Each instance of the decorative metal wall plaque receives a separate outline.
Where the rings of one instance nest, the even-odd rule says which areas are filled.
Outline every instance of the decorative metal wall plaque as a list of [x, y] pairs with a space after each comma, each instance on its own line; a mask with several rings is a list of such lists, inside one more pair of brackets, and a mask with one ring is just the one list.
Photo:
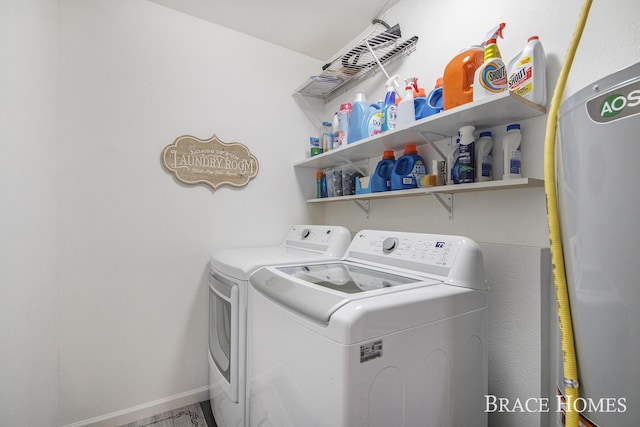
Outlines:
[[205, 184], [215, 190], [222, 185], [230, 185], [236, 187], [244, 187], [257, 175], [259, 167], [258, 160], [242, 143], [226, 143], [222, 141], [215, 135], [207, 140], [202, 140], [192, 136], [186, 135], [178, 137], [171, 145], [164, 148], [162, 155], [162, 163], [165, 169], [173, 174], [180, 182], [191, 185], [200, 184]]

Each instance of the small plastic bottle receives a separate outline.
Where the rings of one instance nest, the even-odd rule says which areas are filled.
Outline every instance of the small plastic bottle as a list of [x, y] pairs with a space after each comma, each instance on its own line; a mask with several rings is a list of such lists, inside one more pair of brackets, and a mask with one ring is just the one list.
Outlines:
[[322, 172], [317, 172], [316, 177], [317, 194], [316, 198], [323, 198], [323, 182], [324, 173]]
[[507, 132], [503, 139], [504, 169], [503, 179], [508, 179], [521, 178], [521, 140], [522, 138], [520, 128], [520, 124], [511, 124], [507, 126]]
[[493, 145], [492, 132], [480, 132], [479, 138], [476, 142], [476, 181], [479, 182], [492, 180], [493, 161], [492, 158]]
[[327, 152], [333, 148], [333, 138], [332, 123], [326, 121], [322, 123], [321, 142], [323, 153]]
[[345, 103], [340, 105], [340, 109], [338, 113], [338, 128], [339, 130], [337, 143], [338, 147], [347, 146], [348, 142], [349, 125], [352, 107], [351, 103]]

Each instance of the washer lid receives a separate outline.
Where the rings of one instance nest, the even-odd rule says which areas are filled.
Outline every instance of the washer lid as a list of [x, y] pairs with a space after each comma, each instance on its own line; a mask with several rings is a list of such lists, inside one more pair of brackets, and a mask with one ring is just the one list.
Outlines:
[[400, 291], [442, 283], [442, 281], [408, 274], [404, 275], [386, 270], [362, 266], [347, 261], [295, 266], [271, 267], [260, 269], [252, 276], [251, 281], [254, 288], [269, 298], [289, 308], [323, 322], [328, 322], [331, 315], [341, 307], [352, 301]]

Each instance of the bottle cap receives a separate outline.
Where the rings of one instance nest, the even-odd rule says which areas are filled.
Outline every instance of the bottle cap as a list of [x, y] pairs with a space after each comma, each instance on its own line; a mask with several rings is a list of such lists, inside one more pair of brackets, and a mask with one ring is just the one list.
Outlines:
[[352, 107], [351, 103], [345, 103], [340, 105], [340, 110], [342, 111], [347, 110], [351, 110], [352, 108]]
[[404, 148], [404, 154], [417, 154], [417, 149], [415, 144], [407, 144]]
[[539, 37], [537, 36], [531, 36], [530, 38], [529, 36], [528, 42], [531, 42], [533, 40], [539, 40]]
[[520, 127], [520, 124], [511, 124], [507, 126], [507, 131], [514, 129], [518, 129], [519, 131]]
[[387, 158], [395, 159], [394, 151], [392, 150], [384, 150], [383, 154], [382, 159], [389, 159]]
[[323, 176], [324, 175], [323, 172], [317, 172], [316, 174], [316, 178], [319, 179], [321, 179]]
[[355, 102], [366, 102], [366, 98], [364, 93], [357, 93], [355, 96]]
[[479, 136], [480, 138], [488, 136], [489, 137], [493, 136], [491, 132], [481, 132]]

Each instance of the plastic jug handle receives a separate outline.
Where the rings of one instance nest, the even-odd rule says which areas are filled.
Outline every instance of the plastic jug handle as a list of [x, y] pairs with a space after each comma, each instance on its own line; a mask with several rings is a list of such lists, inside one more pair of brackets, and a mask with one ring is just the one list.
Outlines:
[[379, 110], [381, 110], [381, 109], [380, 105], [372, 103], [373, 104], [369, 104], [369, 107], [372, 108]]

